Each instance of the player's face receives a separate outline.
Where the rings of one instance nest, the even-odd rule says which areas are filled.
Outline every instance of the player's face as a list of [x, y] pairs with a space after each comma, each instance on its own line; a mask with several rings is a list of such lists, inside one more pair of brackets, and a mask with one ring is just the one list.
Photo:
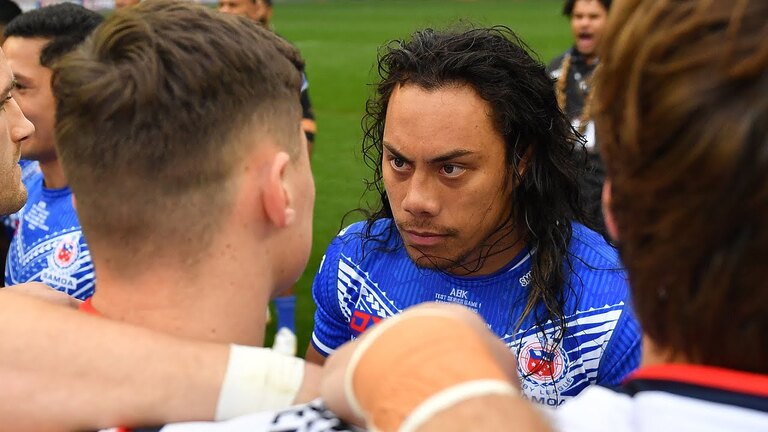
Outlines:
[[[397, 227], [410, 257], [420, 266], [445, 269], [459, 273], [466, 273], [467, 269], [455, 268], [456, 262], [474, 270], [480, 253], [487, 255], [487, 246], [499, 238], [499, 227], [504, 224], [511, 212], [511, 182], [508, 178], [503, 138], [493, 125], [490, 106], [469, 85], [456, 86], [429, 91], [415, 85], [404, 85], [395, 89], [390, 100], [386, 116], [382, 165], [383, 181]], [[475, 274], [485, 274], [498, 270], [510, 261], [516, 252], [505, 238], [494, 246], [493, 253]]]
[[4, 55], [0, 51], [0, 88], [2, 100], [2, 108], [0, 108], [0, 214], [8, 214], [19, 210], [23, 205], [26, 199], [26, 190], [21, 181], [21, 171], [18, 163], [21, 153], [21, 145], [34, 131], [32, 124], [25, 118], [16, 102], [11, 96], [13, 84], [13, 76]]
[[595, 51], [601, 38], [607, 19], [607, 11], [598, 0], [576, 0], [570, 20], [572, 32], [577, 50], [583, 55], [589, 57], [596, 55]]
[[48, 161], [56, 159], [54, 131], [55, 111], [55, 103], [51, 87], [51, 70], [41, 65], [39, 61], [41, 50], [50, 40], [42, 38], [25, 38], [13, 36], [6, 39], [2, 47], [18, 84], [12, 92], [13, 96], [24, 114], [33, 124], [36, 132], [22, 146], [22, 157], [31, 160]]
[[265, 17], [268, 12], [268, 7], [260, 0], [220, 0], [218, 8], [220, 12], [231, 14], [244, 16], [263, 23]]

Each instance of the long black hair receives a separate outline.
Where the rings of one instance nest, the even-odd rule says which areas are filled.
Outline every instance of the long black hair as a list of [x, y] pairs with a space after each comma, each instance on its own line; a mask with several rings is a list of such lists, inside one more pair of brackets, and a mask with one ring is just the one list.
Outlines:
[[[388, 104], [393, 91], [398, 85], [408, 83], [430, 90], [457, 84], [470, 85], [492, 108], [495, 126], [503, 137], [506, 149], [507, 176], [513, 176], [515, 186], [509, 197], [513, 209], [506, 222], [498, 228], [507, 230], [512, 223], [523, 236], [533, 254], [530, 286], [525, 311], [517, 323], [518, 328], [527, 314], [534, 313], [537, 327], [543, 332], [544, 323], [551, 320], [558, 328], [551, 343], [559, 344], [566, 331], [564, 307], [566, 297], [566, 267], [571, 268], [568, 249], [572, 234], [572, 221], [577, 220], [593, 226], [582, 207], [577, 180], [580, 170], [576, 155], [586, 156], [583, 142], [557, 104], [553, 83], [542, 64], [529, 54], [530, 49], [507, 26], [441, 31], [429, 29], [416, 32], [407, 40], [394, 40], [379, 53], [378, 72], [381, 79], [367, 104], [363, 124], [364, 135], [362, 149], [365, 162], [373, 171], [373, 177], [368, 183], [368, 191], [378, 194], [380, 201], [374, 209], [365, 212], [368, 222], [362, 235], [365, 241], [385, 243], [394, 235], [393, 224], [380, 235], [372, 235], [373, 223], [379, 219], [392, 218], [392, 210], [382, 180], [382, 144]], [[545, 311], [540, 317], [538, 305], [542, 305]]]

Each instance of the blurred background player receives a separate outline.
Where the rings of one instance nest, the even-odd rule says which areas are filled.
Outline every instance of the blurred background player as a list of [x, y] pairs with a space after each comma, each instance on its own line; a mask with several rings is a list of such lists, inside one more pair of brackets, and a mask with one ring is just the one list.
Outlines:
[[[292, 356], [297, 354], [297, 344], [295, 318], [296, 300], [294, 293], [294, 286], [273, 300], [277, 317], [276, 326], [276, 332], [273, 347], [276, 351]], [[271, 20], [273, 11], [272, 0], [220, 0], [218, 10], [224, 13], [245, 16], [258, 22], [272, 30]], [[302, 115], [301, 126], [307, 137], [309, 152], [311, 156], [317, 130], [314, 113], [311, 104], [308, 90], [309, 84], [303, 69], [300, 98], [302, 109]]]
[[4, 32], [5, 28], [11, 20], [22, 13], [21, 9], [19, 7], [14, 1], [10, 0], [0, 0], [0, 44], [4, 41], [5, 37], [2, 33]]
[[61, 166], [55, 146], [54, 122], [55, 118], [55, 103], [51, 88], [52, 64], [65, 54], [75, 49], [103, 19], [100, 15], [75, 4], [67, 3], [33, 10], [17, 17], [5, 28], [6, 41], [1, 45], [16, 79], [13, 95], [27, 118], [35, 125], [35, 132], [22, 148], [22, 158], [38, 162], [40, 172], [34, 172], [24, 178], [28, 193], [27, 203], [17, 216], [17, 226], [9, 249], [5, 272], [5, 285], [12, 285], [33, 281], [41, 282], [81, 300], [92, 296], [95, 284], [93, 265], [90, 258], [90, 252], [83, 235], [73, 203], [67, 179]]
[[[7, 258], [7, 254], [11, 239], [16, 226], [16, 219], [8, 215], [0, 218], [0, 250], [0, 262], [4, 266]], [[0, 0], [0, 43], [1, 45], [5, 38], [3, 34], [5, 28], [10, 21], [22, 13], [18, 5], [11, 0]]]
[[12, 96], [15, 85], [15, 80], [12, 72], [2, 52], [0, 52], [0, 95], [2, 99], [0, 111], [0, 215], [16, 212], [24, 205], [27, 195], [27, 191], [21, 179], [21, 171], [18, 163], [20, 159], [22, 145], [26, 143], [34, 132], [34, 126], [24, 116], [16, 101]]
[[592, 384], [615, 385], [640, 362], [640, 331], [630, 309], [628, 286], [616, 250], [599, 234], [580, 222], [586, 220], [579, 198], [574, 152], [585, 151], [557, 104], [550, 77], [542, 64], [530, 57], [525, 44], [507, 27], [454, 30], [424, 30], [414, 33], [409, 40], [394, 40], [381, 51], [375, 95], [367, 104], [363, 153], [374, 175], [370, 186], [381, 199], [366, 220], [345, 228], [330, 244], [314, 280], [313, 295], [317, 305], [314, 330], [306, 359], [322, 363], [334, 350], [377, 323], [416, 304], [428, 302], [458, 303], [476, 311], [519, 358], [519, 374], [523, 378], [525, 395], [543, 404], [557, 406]]
[[598, 47], [602, 39], [612, 0], [566, 0], [562, 13], [569, 18], [574, 45], [551, 62], [548, 67], [549, 72], [556, 81], [555, 85], [558, 104], [568, 117], [577, 131], [585, 137], [588, 154], [585, 161], [581, 155], [577, 155], [577, 161], [585, 166], [585, 172], [579, 179], [587, 210], [603, 231], [602, 212], [600, 203], [602, 187], [605, 176], [605, 171], [598, 152], [596, 136], [589, 105], [592, 75], [599, 62]]

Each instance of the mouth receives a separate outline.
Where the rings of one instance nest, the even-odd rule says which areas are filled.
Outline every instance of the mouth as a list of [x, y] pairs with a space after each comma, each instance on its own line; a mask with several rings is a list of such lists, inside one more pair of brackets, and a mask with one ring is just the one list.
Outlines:
[[434, 246], [444, 241], [449, 235], [433, 232], [409, 230], [401, 230], [406, 244], [423, 247]]
[[584, 32], [580, 32], [577, 37], [578, 41], [582, 43], [590, 43], [594, 41], [594, 36], [592, 33]]

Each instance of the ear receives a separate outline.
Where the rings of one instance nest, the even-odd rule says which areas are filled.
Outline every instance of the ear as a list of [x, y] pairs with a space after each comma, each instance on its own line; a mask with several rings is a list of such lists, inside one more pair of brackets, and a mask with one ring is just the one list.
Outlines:
[[619, 241], [619, 234], [615, 220], [611, 210], [612, 190], [611, 180], [606, 180], [603, 186], [602, 195], [602, 209], [607, 232], [614, 241]]
[[292, 207], [291, 197], [286, 182], [286, 178], [290, 156], [285, 152], [277, 152], [272, 157], [269, 162], [267, 178], [263, 185], [263, 202], [268, 220], [275, 226], [282, 228], [289, 226], [294, 222], [296, 216], [295, 211]]

